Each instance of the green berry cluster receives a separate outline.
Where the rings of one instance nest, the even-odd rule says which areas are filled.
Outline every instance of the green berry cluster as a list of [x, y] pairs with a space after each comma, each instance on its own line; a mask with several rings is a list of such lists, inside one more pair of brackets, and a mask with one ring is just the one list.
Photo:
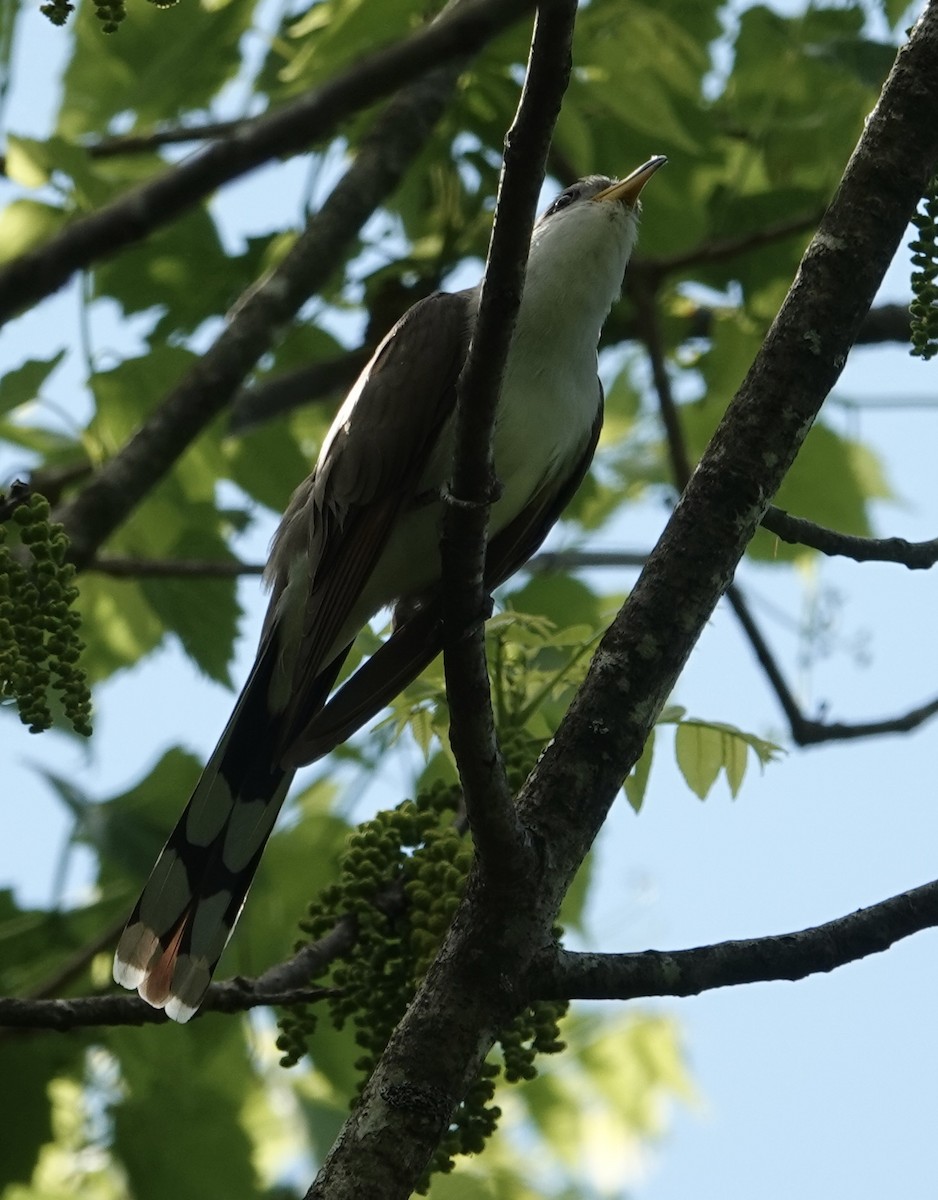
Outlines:
[[923, 210], [917, 211], [913, 218], [919, 234], [910, 244], [914, 269], [911, 280], [911, 285], [914, 297], [910, 305], [912, 354], [927, 360], [938, 353], [938, 174], [931, 181], [924, 197]]
[[[381, 813], [354, 832], [341, 862], [339, 879], [312, 903], [301, 928], [313, 941], [326, 936], [342, 916], [353, 915], [357, 930], [356, 942], [346, 958], [332, 966], [331, 979], [337, 993], [328, 1001], [330, 1019], [338, 1029], [350, 1021], [362, 1053], [354, 1065], [360, 1073], [359, 1092], [363, 1089], [401, 1016], [438, 951], [462, 895], [473, 856], [471, 841], [456, 819], [461, 799], [459, 787], [439, 780], [393, 810]], [[479, 1153], [497, 1126], [501, 1111], [492, 1103], [501, 1066], [489, 1060], [470, 1087], [436, 1151], [419, 1190], [426, 1191], [431, 1173], [451, 1171], [457, 1154]], [[534, 1078], [536, 1054], [562, 1050], [557, 1024], [567, 1007], [564, 1003], [536, 1002], [521, 1012], [499, 1036], [506, 1081]], [[315, 1013], [309, 1008], [283, 1014], [278, 1044], [286, 1067], [303, 1057], [315, 1026]], [[509, 735], [503, 749], [510, 779], [519, 782], [527, 775], [541, 746], [522, 733]]]
[[126, 16], [126, 12], [123, 0], [94, 0], [95, 15], [101, 23], [102, 32], [108, 34], [115, 33]]
[[62, 26], [67, 22], [69, 15], [74, 9], [74, 4], [66, 0], [49, 0], [51, 1], [40, 6], [40, 13], [57, 26]]
[[43, 731], [52, 725], [49, 691], [59, 694], [65, 714], [78, 733], [89, 736], [91, 701], [86, 679], [79, 665], [83, 645], [79, 638], [80, 616], [73, 606], [78, 595], [72, 564], [66, 561], [68, 542], [62, 526], [50, 521], [50, 507], [45, 497], [23, 491], [21, 501], [14, 492], [0, 503], [12, 513], [10, 523], [0, 523], [0, 696], [15, 699], [22, 720], [34, 733]]
[[[329, 1001], [330, 1017], [338, 1029], [351, 1019], [356, 1029], [356, 1040], [365, 1052], [356, 1065], [366, 1078], [437, 949], [458, 902], [472, 856], [471, 845], [452, 822], [459, 800], [458, 788], [438, 781], [416, 797], [362, 825], [350, 838], [341, 863], [339, 881], [325, 889], [311, 905], [301, 928], [313, 941], [327, 934], [343, 914], [355, 917], [357, 942], [347, 959], [333, 967], [332, 982], [340, 992]], [[278, 1044], [284, 1052], [283, 1065], [292, 1065], [304, 1054], [310, 1029], [307, 1014], [293, 1012], [281, 1018], [283, 1033]]]

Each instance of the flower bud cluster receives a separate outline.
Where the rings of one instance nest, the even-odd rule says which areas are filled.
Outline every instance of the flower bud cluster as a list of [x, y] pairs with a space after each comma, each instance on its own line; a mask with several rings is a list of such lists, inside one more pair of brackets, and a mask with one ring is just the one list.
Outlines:
[[938, 174], [931, 181], [921, 209], [912, 217], [919, 234], [910, 244], [914, 269], [911, 278], [913, 297], [910, 307], [912, 354], [927, 360], [938, 353]]
[[[350, 1022], [362, 1052], [357, 1061], [359, 1095], [419, 984], [432, 963], [460, 901], [473, 857], [472, 841], [457, 820], [461, 797], [458, 786], [437, 781], [393, 810], [380, 813], [351, 836], [341, 863], [339, 879], [312, 903], [301, 927], [312, 941], [326, 936], [340, 918], [349, 914], [355, 918], [357, 937], [350, 953], [330, 969], [336, 993], [328, 1002], [330, 1020], [338, 1029]], [[486, 1061], [457, 1109], [432, 1160], [420, 1190], [426, 1190], [431, 1173], [451, 1171], [456, 1154], [479, 1153], [497, 1126], [501, 1110], [492, 1103], [499, 1073], [510, 1083], [536, 1076], [535, 1056], [562, 1050], [557, 1024], [567, 1006], [561, 1002], [536, 1002], [524, 1009], [499, 1035], [502, 1063]], [[305, 1054], [315, 1026], [316, 1014], [308, 1008], [283, 1014], [278, 1042], [284, 1065], [293, 1065]], [[503, 749], [511, 780], [523, 780], [541, 747], [523, 734], [509, 734]]]
[[37, 493], [17, 503], [15, 495], [0, 500], [12, 510], [9, 522], [0, 523], [0, 697], [15, 699], [22, 721], [35, 733], [51, 727], [50, 695], [57, 695], [68, 719], [79, 734], [90, 736], [91, 698], [86, 678], [79, 664], [83, 645], [79, 637], [80, 616], [74, 606], [79, 591], [74, 585], [74, 566], [66, 561], [68, 542], [62, 526], [51, 521], [48, 501]]

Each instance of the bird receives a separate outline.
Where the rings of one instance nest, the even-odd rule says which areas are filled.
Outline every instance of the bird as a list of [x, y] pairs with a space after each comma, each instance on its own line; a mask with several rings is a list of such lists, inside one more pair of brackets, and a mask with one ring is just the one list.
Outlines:
[[[272, 541], [264, 579], [271, 593], [255, 661], [223, 733], [159, 857], [118, 942], [113, 979], [182, 1024], [196, 1013], [234, 927], [295, 771], [339, 745], [397, 695], [442, 649], [439, 540], [443, 497], [451, 466], [457, 385], [478, 311], [481, 284], [465, 291], [434, 293], [411, 307], [384, 338], [341, 406], [321, 446], [313, 472], [296, 489]], [[623, 179], [589, 175], [560, 192], [532, 229], [521, 300], [503, 377], [493, 436], [493, 456], [501, 493], [491, 506], [484, 583], [491, 591], [524, 565], [540, 545], [585, 476], [600, 435], [604, 397], [598, 374], [598, 344], [603, 324], [622, 288], [625, 271], [637, 238], [641, 190], [667, 159], [656, 154]], [[335, 691], [336, 679], [358, 633], [378, 612], [393, 606], [392, 632], [374, 654]]]

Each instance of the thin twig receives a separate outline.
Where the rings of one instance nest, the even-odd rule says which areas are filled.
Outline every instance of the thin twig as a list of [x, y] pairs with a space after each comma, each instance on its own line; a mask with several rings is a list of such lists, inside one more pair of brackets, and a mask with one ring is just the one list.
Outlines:
[[100, 556], [91, 560], [86, 567], [85, 571], [117, 578], [176, 578], [189, 579], [212, 578], [227, 578], [263, 574], [264, 563], [246, 563], [236, 559], [225, 560], [171, 559], [142, 559], [113, 556]]
[[786, 543], [807, 546], [829, 556], [847, 557], [858, 562], [883, 562], [903, 565], [910, 569], [930, 569], [938, 560], [938, 538], [913, 543], [899, 537], [871, 538], [845, 534], [829, 529], [771, 506], [762, 519], [762, 526]]
[[[348, 952], [358, 935], [354, 917], [347, 915], [340, 918], [333, 929], [323, 937], [303, 947], [289, 959], [270, 968], [254, 979], [236, 978], [211, 984], [199, 1012], [243, 1012], [255, 1007], [270, 1006], [286, 1007], [319, 1001], [337, 994], [336, 989], [311, 987], [310, 981], [325, 971], [331, 963]], [[122, 993], [50, 1000], [35, 993], [25, 998], [0, 997], [0, 1027], [65, 1031], [79, 1027], [153, 1024], [167, 1021], [165, 1014], [142, 1000]], [[120, 926], [107, 930], [100, 940], [105, 944], [116, 939]], [[64, 983], [66, 970], [72, 968], [70, 963], [60, 973]]]
[[797, 745], [805, 747], [833, 741], [854, 740], [867, 737], [910, 732], [938, 714], [938, 698], [894, 717], [877, 721], [852, 723], [815, 721], [806, 717], [797, 702], [767, 642], [753, 617], [738, 587], [734, 584], [728, 588], [726, 595], [788, 720], [792, 739]]
[[85, 149], [91, 158], [107, 158], [139, 153], [147, 153], [166, 145], [184, 144], [195, 141], [208, 141], [230, 136], [250, 123], [253, 118], [239, 118], [228, 120], [197, 123], [154, 130], [148, 133], [134, 133], [102, 138], [86, 144]]
[[499, 392], [522, 293], [528, 247], [551, 138], [571, 69], [571, 49], [576, 10], [575, 0], [538, 8], [523, 91], [515, 119], [506, 139], [504, 162], [488, 259], [469, 351], [459, 382], [450, 502], [444, 510], [442, 547], [444, 614], [447, 634], [444, 655], [448, 700], [451, 713], [450, 738], [459, 768], [470, 824], [481, 864], [491, 881], [503, 877], [506, 870], [519, 870], [524, 841], [497, 741], [485, 655], [483, 620], [490, 602], [485, 592], [485, 550], [489, 511], [497, 487], [492, 442]]
[[646, 259], [639, 257], [629, 266], [633, 276], [644, 275], [657, 284], [664, 276], [685, 270], [689, 267], [728, 260], [787, 238], [812, 231], [816, 228], [823, 214], [822, 210], [791, 218], [744, 233], [708, 241], [690, 249], [675, 254]]

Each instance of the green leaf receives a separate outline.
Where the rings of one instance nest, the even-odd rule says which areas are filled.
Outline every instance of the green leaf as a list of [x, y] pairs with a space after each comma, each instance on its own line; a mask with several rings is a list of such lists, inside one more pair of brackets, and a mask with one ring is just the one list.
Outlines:
[[45, 144], [34, 139], [29, 139], [10, 134], [7, 139], [5, 158], [5, 173], [10, 180], [24, 187], [36, 189], [45, 185], [49, 180], [51, 173], [44, 151]]
[[48, 377], [64, 359], [66, 352], [62, 349], [48, 359], [30, 359], [5, 375], [0, 381], [0, 413], [8, 413], [23, 404], [34, 400]]
[[222, 444], [222, 451], [226, 459], [229, 478], [255, 500], [276, 512], [283, 512], [294, 490], [306, 478], [312, 467], [312, 462], [302, 451], [298, 440], [290, 427], [284, 421], [274, 421], [252, 429], [242, 436], [225, 438]]
[[63, 97], [56, 132], [75, 142], [88, 133], [104, 133], [119, 116], [135, 115], [134, 128], [173, 121], [184, 113], [208, 107], [220, 86], [233, 79], [240, 67], [239, 40], [249, 29], [255, 9], [255, 0], [216, 0], [212, 3], [165, 8], [147, 4], [135, 5], [131, 17], [122, 23], [118, 36], [104, 38], [92, 5], [81, 6], [74, 19], [75, 52], [65, 73]]
[[692, 720], [679, 720], [675, 736], [675, 748], [678, 765], [688, 785], [701, 800], [705, 799], [722, 769], [725, 773], [733, 798], [738, 794], [744, 777], [750, 749], [762, 766], [772, 761], [781, 753], [780, 746], [724, 723]]
[[[120, 1064], [121, 1096], [109, 1107], [114, 1133], [113, 1150], [127, 1173], [130, 1191], [137, 1200], [164, 1200], [168, 1196], [188, 1196], [198, 1178], [211, 1179], [210, 1190], [234, 1200], [253, 1200], [261, 1194], [252, 1161], [252, 1146], [241, 1119], [242, 1099], [255, 1077], [240, 1022], [229, 1020], [199, 1021], [195, 1025], [111, 1030], [108, 1044]], [[206, 1119], [212, 1134], [207, 1142]], [[172, 1102], [174, 1083], [179, 1093]]]
[[[99, 857], [99, 885], [122, 888], [139, 887], [149, 872], [173, 823], [181, 812], [198, 775], [201, 763], [194, 756], [178, 748], [167, 751], [140, 781], [124, 792], [86, 807], [76, 828], [75, 838], [93, 848]], [[46, 775], [62, 796], [67, 799], [55, 777]]]
[[646, 742], [641, 756], [624, 782], [624, 789], [629, 803], [636, 813], [640, 811], [643, 804], [651, 769], [654, 747], [654, 729], [652, 729]]
[[0, 215], [0, 262], [6, 262], [26, 253], [58, 232], [66, 222], [62, 210], [51, 205], [28, 199], [18, 199], [7, 205]]
[[183, 347], [163, 344], [153, 347], [149, 353], [126, 358], [113, 367], [95, 373], [90, 382], [97, 402], [95, 415], [88, 428], [88, 434], [100, 455], [108, 457], [117, 452], [155, 405], [198, 359], [193, 352]]
[[693, 722], [683, 722], [678, 726], [675, 736], [675, 747], [677, 763], [689, 787], [701, 799], [705, 799], [716, 779], [724, 763], [724, 739], [723, 734], [709, 726]]
[[53, 1080], [64, 1072], [79, 1074], [85, 1050], [84, 1039], [79, 1036], [63, 1037], [58, 1034], [33, 1034], [27, 1038], [6, 1037], [0, 1041], [0, 1072], [9, 1085], [0, 1089], [0, 1118], [3, 1130], [3, 1183], [26, 1182], [30, 1179], [42, 1146], [53, 1136], [49, 1090]]
[[141, 584], [132, 580], [112, 578], [85, 571], [79, 579], [79, 596], [77, 607], [81, 615], [86, 646], [82, 654], [82, 666], [92, 683], [99, 682], [121, 669], [134, 665], [161, 644], [165, 633], [164, 625], [155, 614], [143, 591]]
[[509, 593], [506, 597], [506, 603], [517, 612], [546, 618], [558, 627], [568, 627], [578, 623], [595, 630], [600, 624], [600, 600], [588, 586], [574, 576], [566, 573], [537, 573], [522, 587]]
[[[232, 684], [229, 666], [233, 653], [241, 611], [237, 599], [235, 578], [195, 578], [166, 576], [143, 578], [140, 584], [141, 592], [165, 627], [177, 635], [187, 654], [208, 677], [227, 686]], [[217, 562], [235, 561], [235, 557], [223, 539], [211, 532], [207, 521], [199, 521], [196, 507], [192, 529], [183, 529], [168, 553], [172, 559]]]
[[157, 306], [164, 310], [150, 338], [161, 338], [180, 333], [191, 333], [208, 318], [223, 315], [245, 285], [239, 262], [225, 253], [214, 221], [204, 206], [197, 206], [180, 219], [155, 231], [143, 242], [99, 264], [94, 272], [94, 293], [97, 298], [109, 296], [117, 300], [126, 314], [138, 313]]

